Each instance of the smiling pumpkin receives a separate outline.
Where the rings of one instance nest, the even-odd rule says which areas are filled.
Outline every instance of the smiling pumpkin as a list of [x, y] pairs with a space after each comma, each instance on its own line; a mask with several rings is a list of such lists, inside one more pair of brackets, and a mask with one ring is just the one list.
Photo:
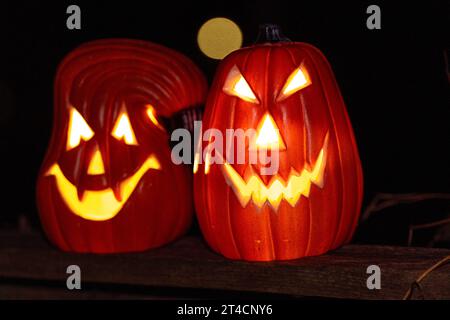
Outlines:
[[[234, 51], [221, 61], [215, 76], [208, 98], [202, 125], [204, 131], [213, 128], [222, 132], [224, 137], [229, 129], [255, 130], [257, 136], [255, 142], [245, 144], [243, 159], [250, 159], [250, 154], [256, 150], [276, 152], [279, 160], [276, 172], [263, 175], [264, 163], [235, 163], [211, 164], [205, 160], [201, 166], [194, 166], [195, 205], [199, 223], [206, 240], [213, 249], [229, 258], [255, 261], [286, 260], [321, 254], [350, 240], [357, 224], [362, 197], [362, 171], [356, 143], [346, 108], [329, 63], [320, 51], [309, 44], [291, 41], [283, 36], [277, 25], [262, 25], [258, 44]], [[237, 146], [221, 155], [225, 160], [236, 155]]]
[[[118, 193], [115, 193], [112, 188], [106, 188], [99, 190], [86, 190], [81, 193], [77, 191], [77, 187], [68, 180], [57, 163], [53, 164], [44, 176], [54, 176], [58, 190], [64, 201], [73, 213], [87, 220], [100, 221], [104, 221], [113, 218], [120, 211], [131, 195], [145, 173], [151, 169], [160, 170], [161, 166], [156, 156], [151, 154], [144, 162], [135, 173], [120, 182], [118, 189]], [[77, 110], [72, 107], [70, 115], [67, 143], [66, 149], [70, 150], [78, 146], [82, 140], [87, 141], [93, 137], [94, 133]], [[127, 114], [124, 107], [111, 134], [115, 138], [129, 145], [138, 145]], [[96, 176], [98, 177], [105, 174], [104, 165], [100, 151], [96, 147], [89, 163], [87, 171], [88, 175]], [[152, 122], [157, 121], [153, 117]]]
[[120, 39], [107, 39], [87, 43], [71, 52], [59, 66], [54, 85], [54, 118], [52, 136], [37, 182], [37, 203], [42, 224], [50, 240], [65, 251], [109, 253], [140, 251], [159, 246], [171, 241], [186, 231], [192, 218], [191, 178], [187, 168], [172, 164], [168, 132], [159, 120], [203, 103], [206, 90], [206, 81], [197, 67], [186, 57], [165, 47], [144, 41]]

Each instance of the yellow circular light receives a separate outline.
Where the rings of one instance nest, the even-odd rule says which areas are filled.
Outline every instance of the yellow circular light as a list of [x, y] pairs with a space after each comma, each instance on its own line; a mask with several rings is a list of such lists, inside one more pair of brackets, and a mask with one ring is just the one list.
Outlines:
[[217, 17], [209, 20], [203, 24], [199, 30], [197, 38], [199, 48], [208, 57], [215, 59], [222, 59], [231, 52], [240, 48], [242, 45], [243, 38], [242, 33], [238, 25], [229, 19], [220, 17]]

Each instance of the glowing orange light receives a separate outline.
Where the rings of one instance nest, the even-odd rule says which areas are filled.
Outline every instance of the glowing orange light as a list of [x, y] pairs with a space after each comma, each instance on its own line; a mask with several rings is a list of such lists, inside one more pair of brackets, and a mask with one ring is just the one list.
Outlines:
[[100, 175], [105, 173], [104, 166], [101, 154], [98, 148], [98, 146], [95, 150], [91, 160], [89, 164], [87, 172], [91, 175]]
[[55, 177], [57, 187], [64, 201], [71, 210], [77, 215], [87, 220], [102, 221], [113, 218], [121, 209], [133, 192], [142, 177], [149, 169], [160, 170], [161, 166], [157, 158], [153, 155], [148, 158], [134, 174], [120, 183], [121, 200], [117, 200], [112, 189], [108, 188], [101, 190], [86, 190], [83, 195], [82, 199], [79, 200], [77, 188], [65, 177], [58, 164], [54, 164], [48, 171], [46, 175], [51, 175]]
[[111, 134], [116, 138], [116, 139], [121, 140], [123, 139], [126, 144], [131, 145], [137, 145], [137, 142], [128, 116], [126, 112], [127, 111], [122, 111], [117, 120]]
[[277, 175], [273, 177], [269, 185], [265, 185], [259, 176], [253, 173], [248, 179], [244, 180], [241, 176], [229, 163], [225, 163], [222, 167], [224, 176], [229, 186], [231, 187], [242, 207], [246, 207], [251, 199], [257, 207], [262, 207], [267, 201], [275, 211], [277, 210], [280, 203], [283, 199], [289, 203], [293, 207], [296, 205], [302, 195], [309, 198], [310, 189], [312, 184], [322, 188], [324, 184], [324, 175], [326, 164], [326, 156], [328, 140], [328, 134], [323, 147], [319, 153], [312, 171], [304, 168], [300, 174], [292, 170], [286, 182]]
[[235, 65], [230, 71], [226, 80], [223, 88], [224, 92], [230, 95], [238, 97], [243, 100], [253, 103], [258, 104], [259, 102], [254, 93], [247, 82], [244, 77]]
[[160, 129], [165, 131], [165, 130], [160, 124], [157, 119], [156, 112], [153, 106], [149, 104], [147, 107], [146, 112], [148, 117], [154, 125], [158, 127]]
[[80, 144], [81, 140], [87, 141], [93, 137], [94, 133], [92, 129], [89, 126], [81, 115], [75, 108], [71, 108], [67, 139], [66, 151], [72, 149], [76, 147]]
[[288, 78], [282, 90], [282, 92], [278, 99], [280, 101], [285, 99], [294, 93], [310, 85], [312, 83], [311, 82], [307, 73], [302, 67], [296, 68]]
[[274, 150], [284, 150], [287, 149], [281, 136], [278, 128], [274, 120], [270, 114], [266, 113], [258, 126], [257, 135], [255, 143], [257, 148], [261, 149]]

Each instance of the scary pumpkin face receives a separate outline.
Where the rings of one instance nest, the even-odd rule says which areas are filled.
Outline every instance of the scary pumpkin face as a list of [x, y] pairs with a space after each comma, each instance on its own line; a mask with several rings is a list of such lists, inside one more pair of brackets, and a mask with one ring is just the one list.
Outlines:
[[[267, 42], [236, 51], [223, 60], [216, 74], [206, 108], [203, 129], [216, 128], [225, 133], [226, 129], [256, 129], [255, 141], [246, 140], [246, 160], [252, 148], [279, 153], [279, 169], [271, 175], [262, 175], [261, 171], [267, 164], [256, 163], [200, 165], [195, 175], [195, 200], [198, 217], [204, 236], [213, 249], [230, 258], [252, 260], [281, 260], [321, 254], [350, 240], [356, 225], [362, 197], [362, 177], [359, 157], [347, 112], [329, 64], [319, 50], [307, 44], [281, 41], [274, 43]], [[235, 143], [233, 154], [239, 152]], [[226, 149], [224, 158], [228, 157]]]
[[51, 142], [38, 179], [37, 200], [43, 226], [50, 239], [63, 249], [81, 252], [119, 252], [143, 250], [161, 245], [172, 240], [185, 231], [190, 222], [192, 210], [189, 174], [185, 168], [172, 164], [167, 132], [158, 120], [161, 115], [167, 117], [174, 112], [201, 103], [206, 90], [205, 80], [197, 68], [186, 58], [166, 48], [145, 42], [126, 40], [103, 40], [86, 44], [72, 52], [60, 65], [55, 83], [54, 127]]
[[[110, 115], [116, 114], [116, 119], [112, 128], [110, 122], [100, 118], [96, 111], [90, 119], [97, 129], [97, 134], [93, 131], [84, 118], [75, 107], [70, 107], [68, 111], [68, 120], [66, 149], [61, 154], [58, 161], [51, 165], [44, 176], [54, 176], [57, 191], [65, 203], [74, 214], [86, 220], [97, 221], [104, 221], [114, 218], [126, 203], [144, 176], [150, 170], [163, 170], [159, 158], [166, 156], [160, 152], [165, 148], [158, 149], [158, 143], [153, 141], [164, 141], [164, 137], [149, 129], [141, 134], [147, 137], [139, 143], [135, 135], [126, 107], [123, 106]], [[135, 123], [141, 122], [140, 118], [147, 120], [149, 128], [153, 123], [146, 116], [144, 108], [135, 107], [138, 111]], [[107, 156], [106, 148], [111, 149], [110, 153], [115, 161]], [[106, 174], [105, 161], [107, 161], [109, 175]], [[111, 129], [110, 135], [102, 134], [109, 129]]]

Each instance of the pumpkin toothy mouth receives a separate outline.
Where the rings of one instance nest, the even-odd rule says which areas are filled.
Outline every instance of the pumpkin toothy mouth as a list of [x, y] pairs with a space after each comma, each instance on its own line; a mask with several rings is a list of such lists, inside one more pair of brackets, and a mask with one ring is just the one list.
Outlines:
[[56, 181], [57, 188], [67, 206], [70, 208], [73, 213], [87, 220], [100, 221], [108, 220], [117, 215], [127, 201], [146, 172], [151, 169], [157, 170], [161, 169], [160, 163], [154, 155], [150, 155], [147, 159], [133, 175], [127, 178], [120, 183], [120, 187], [121, 201], [117, 200], [112, 189], [108, 188], [100, 190], [86, 190], [81, 200], [78, 198], [77, 189], [65, 176], [57, 162], [47, 171], [46, 176], [54, 176]]
[[311, 183], [322, 189], [324, 182], [324, 174], [326, 165], [327, 137], [324, 144], [317, 157], [314, 166], [311, 171], [304, 167], [300, 174], [292, 168], [287, 181], [282, 178], [278, 174], [273, 176], [268, 185], [263, 182], [259, 175], [250, 169], [250, 174], [246, 174], [246, 180], [229, 164], [225, 161], [223, 166], [221, 166], [223, 174], [227, 183], [232, 189], [235, 195], [244, 209], [251, 200], [255, 205], [260, 208], [267, 202], [276, 211], [280, 203], [283, 199], [289, 203], [294, 208], [301, 196], [308, 197], [311, 189]]

